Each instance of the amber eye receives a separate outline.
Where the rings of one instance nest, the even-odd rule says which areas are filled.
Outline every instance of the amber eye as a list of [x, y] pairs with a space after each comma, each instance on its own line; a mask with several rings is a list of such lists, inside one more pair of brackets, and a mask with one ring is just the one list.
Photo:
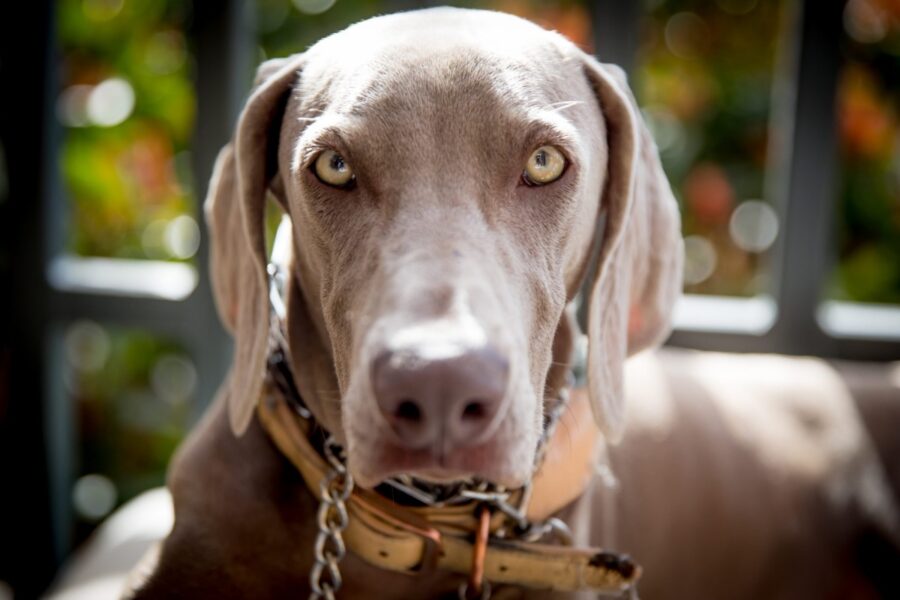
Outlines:
[[355, 177], [352, 169], [345, 159], [335, 151], [331, 150], [325, 150], [317, 158], [314, 165], [314, 172], [320, 181], [328, 185], [335, 187], [346, 187], [352, 184]]
[[525, 182], [531, 185], [544, 185], [552, 182], [556, 180], [561, 176], [565, 169], [566, 163], [565, 157], [557, 148], [548, 145], [540, 147], [533, 152], [528, 159], [523, 174], [523, 178]]

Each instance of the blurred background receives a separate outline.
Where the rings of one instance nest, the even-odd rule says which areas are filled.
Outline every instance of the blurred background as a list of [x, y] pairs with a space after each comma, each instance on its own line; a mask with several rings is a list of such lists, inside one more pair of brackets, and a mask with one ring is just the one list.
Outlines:
[[[230, 343], [218, 323], [207, 282], [205, 233], [200, 207], [216, 151], [226, 142], [258, 61], [301, 51], [321, 37], [369, 16], [433, 3], [371, 0], [60, 0], [4, 7], [0, 80], [3, 84], [0, 139], [0, 550], [0, 599], [37, 596], [72, 549], [112, 510], [145, 489], [163, 484], [167, 460], [215, 392], [230, 359]], [[672, 345], [735, 351], [766, 351], [868, 360], [900, 359], [900, 0], [618, 0], [539, 2], [500, 0], [452, 3], [513, 12], [564, 34], [581, 47], [625, 67], [683, 212], [686, 297], [678, 307]]]

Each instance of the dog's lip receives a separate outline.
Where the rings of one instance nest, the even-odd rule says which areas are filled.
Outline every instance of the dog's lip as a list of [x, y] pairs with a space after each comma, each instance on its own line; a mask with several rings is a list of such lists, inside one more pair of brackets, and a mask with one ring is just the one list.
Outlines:
[[[354, 475], [363, 487], [374, 487], [390, 477], [402, 475], [407, 475], [430, 482], [441, 484], [455, 483], [475, 479], [487, 481], [510, 488], [518, 487], [526, 483], [517, 479], [513, 474], [504, 472], [496, 466], [504, 461], [498, 460], [501, 449], [492, 440], [482, 444], [458, 450], [449, 454], [438, 454], [429, 449], [407, 449], [388, 442], [380, 445], [360, 471]], [[356, 470], [351, 463], [351, 471]]]
[[427, 483], [440, 484], [451, 484], [462, 483], [470, 481], [474, 478], [474, 474], [450, 469], [418, 469], [405, 474]]

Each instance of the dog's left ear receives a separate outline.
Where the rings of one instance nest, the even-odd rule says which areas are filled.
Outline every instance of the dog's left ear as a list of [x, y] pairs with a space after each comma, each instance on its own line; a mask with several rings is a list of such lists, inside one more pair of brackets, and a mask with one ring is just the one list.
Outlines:
[[210, 271], [215, 299], [222, 321], [235, 338], [235, 348], [228, 392], [228, 404], [231, 427], [236, 435], [242, 434], [250, 423], [263, 381], [269, 330], [268, 278], [266, 267], [264, 217], [267, 191], [277, 172], [277, 153], [283, 113], [290, 93], [298, 79], [303, 57], [299, 56], [268, 61], [259, 67], [254, 89], [239, 118], [232, 141], [222, 149], [216, 163], [204, 207], [211, 237]]
[[588, 387], [595, 418], [611, 443], [620, 440], [624, 427], [623, 369], [626, 357], [663, 340], [670, 330], [671, 311], [681, 290], [683, 253], [678, 207], [660, 163], [658, 152], [627, 85], [625, 74], [617, 66], [602, 64], [585, 54], [584, 70], [598, 101], [607, 129], [607, 172], [600, 204], [606, 218], [597, 220], [605, 229], [594, 233], [600, 241], [599, 257], [588, 301]]

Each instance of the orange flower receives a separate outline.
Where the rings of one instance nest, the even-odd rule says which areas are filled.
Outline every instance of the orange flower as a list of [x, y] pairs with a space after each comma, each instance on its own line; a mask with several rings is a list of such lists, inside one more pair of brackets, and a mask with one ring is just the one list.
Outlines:
[[554, 7], [533, 3], [510, 0], [499, 0], [493, 3], [493, 9], [519, 16], [537, 23], [546, 28], [555, 30], [583, 49], [589, 50], [592, 46], [591, 29], [591, 19], [585, 6], [578, 4]]
[[885, 101], [877, 83], [871, 73], [861, 66], [850, 66], [842, 75], [839, 92], [839, 126], [842, 144], [845, 150], [852, 155], [866, 159], [877, 159], [892, 153], [896, 120]]
[[685, 198], [689, 209], [699, 223], [710, 226], [722, 224], [727, 222], [735, 202], [735, 193], [723, 169], [714, 163], [700, 163], [693, 168], [684, 181], [683, 188]]

